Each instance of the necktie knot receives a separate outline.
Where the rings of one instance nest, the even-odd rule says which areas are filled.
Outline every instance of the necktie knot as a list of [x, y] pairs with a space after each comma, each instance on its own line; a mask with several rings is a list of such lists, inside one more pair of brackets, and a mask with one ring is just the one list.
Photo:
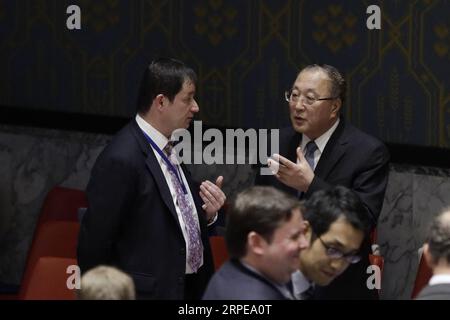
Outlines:
[[306, 144], [305, 151], [305, 158], [312, 170], [314, 171], [315, 165], [314, 158], [314, 154], [317, 149], [318, 151], [318, 148], [314, 141], [310, 141]]
[[166, 154], [170, 162], [175, 166], [179, 165], [179, 161], [176, 154], [174, 150], [174, 146], [175, 146], [174, 142], [169, 140], [163, 150]]
[[312, 155], [318, 148], [316, 144], [312, 139], [311, 141], [309, 141], [306, 145], [306, 154]]
[[169, 157], [172, 153], [174, 145], [173, 141], [169, 140], [163, 150]]

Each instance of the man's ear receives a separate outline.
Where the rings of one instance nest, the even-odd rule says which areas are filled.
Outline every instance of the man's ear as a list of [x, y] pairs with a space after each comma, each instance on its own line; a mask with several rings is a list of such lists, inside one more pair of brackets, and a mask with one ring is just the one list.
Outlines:
[[434, 268], [435, 264], [434, 260], [430, 252], [429, 246], [428, 243], [425, 243], [423, 246], [423, 253], [426, 262], [428, 266], [432, 269]]
[[336, 117], [339, 117], [340, 110], [342, 105], [342, 101], [339, 97], [338, 99], [333, 100], [332, 109], [332, 115]]
[[252, 252], [257, 255], [263, 255], [265, 251], [265, 247], [267, 246], [267, 243], [265, 239], [260, 235], [256, 232], [253, 231], [248, 234], [247, 239], [248, 250]]
[[304, 220], [305, 230], [305, 236], [306, 238], [309, 242], [310, 245], [311, 243], [312, 229], [310, 223], [306, 220]]
[[165, 98], [163, 94], [159, 94], [155, 97], [154, 101], [158, 109], [159, 110], [161, 111], [165, 104]]

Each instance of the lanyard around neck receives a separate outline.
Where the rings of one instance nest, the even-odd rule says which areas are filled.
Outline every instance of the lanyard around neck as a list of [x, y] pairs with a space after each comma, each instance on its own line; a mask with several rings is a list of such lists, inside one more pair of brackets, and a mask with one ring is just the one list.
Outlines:
[[174, 174], [178, 181], [182, 189], [184, 194], [187, 194], [187, 190], [185, 186], [181, 177], [181, 174], [170, 161], [162, 150], [160, 149], [149, 135], [143, 131], [144, 135], [150, 144], [153, 148], [159, 154], [166, 164], [169, 170]]

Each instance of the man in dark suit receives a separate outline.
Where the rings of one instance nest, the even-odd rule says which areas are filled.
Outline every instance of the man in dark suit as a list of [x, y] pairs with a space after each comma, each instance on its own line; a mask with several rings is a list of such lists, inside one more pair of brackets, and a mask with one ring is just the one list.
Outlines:
[[424, 246], [423, 254], [427, 263], [433, 271], [433, 275], [429, 281], [428, 285], [419, 293], [416, 299], [419, 300], [450, 300], [450, 208], [447, 208], [445, 211], [435, 218], [430, 228], [428, 241]]
[[256, 186], [241, 192], [236, 198], [230, 211], [227, 215], [226, 241], [231, 260], [225, 263], [213, 276], [203, 298], [207, 300], [280, 300], [293, 299], [292, 293], [287, 284], [290, 280], [290, 276], [298, 267], [300, 251], [309, 245], [305, 237], [305, 226], [300, 209], [300, 203], [294, 198], [271, 187], [260, 187]]
[[[297, 299], [305, 299], [303, 293], [316, 286], [327, 286], [351, 265], [357, 263], [361, 260], [360, 249], [364, 239], [368, 235], [370, 228], [370, 222], [362, 202], [356, 194], [344, 186], [337, 186], [328, 189], [315, 192], [304, 204], [303, 214], [307, 228], [307, 236], [310, 240], [309, 247], [301, 251], [300, 258], [299, 271], [292, 275], [294, 293]], [[314, 299], [314, 293], [312, 289], [308, 298]]]
[[113, 265], [131, 275], [135, 283], [138, 298], [163, 299], [200, 299], [213, 270], [212, 260], [207, 233], [207, 223], [212, 223], [225, 200], [225, 195], [220, 189], [223, 177], [217, 179], [216, 184], [206, 181], [199, 186], [194, 184], [186, 169], [176, 158], [170, 139], [174, 130], [187, 127], [200, 108], [195, 100], [196, 78], [194, 71], [179, 61], [171, 59], [158, 59], [150, 64], [146, 70], [141, 84], [138, 101], [138, 112], [135, 118], [116, 135], [100, 155], [93, 169], [87, 189], [88, 208], [81, 224], [78, 247], [78, 262], [83, 272], [100, 264]]
[[[302, 198], [309, 198], [314, 192], [338, 185], [346, 186], [356, 193], [364, 204], [366, 213], [374, 229], [381, 210], [388, 177], [388, 165], [389, 155], [385, 146], [378, 140], [362, 132], [345, 121], [340, 115], [345, 93], [345, 82], [342, 76], [334, 67], [326, 65], [312, 65], [305, 68], [300, 72], [291, 89], [285, 95], [289, 104], [292, 127], [280, 130], [279, 155], [274, 155], [274, 159], [269, 159], [268, 166], [279, 169], [274, 176], [258, 176], [255, 184], [271, 185]], [[328, 286], [322, 289], [319, 296], [325, 299], [369, 299], [378, 297], [376, 291], [366, 287], [368, 259], [370, 248], [369, 242], [367, 238], [361, 252], [363, 258], [360, 263], [352, 265], [339, 277]]]

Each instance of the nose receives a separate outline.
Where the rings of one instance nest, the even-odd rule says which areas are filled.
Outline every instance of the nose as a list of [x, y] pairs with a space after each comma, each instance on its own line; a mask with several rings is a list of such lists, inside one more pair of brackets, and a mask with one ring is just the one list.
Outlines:
[[191, 112], [196, 113], [199, 111], [199, 106], [196, 100], [194, 98], [193, 103], [191, 108]]
[[305, 97], [301, 94], [298, 99], [296, 103], [295, 104], [295, 110], [296, 110], [300, 111], [305, 109], [304, 102], [303, 104], [304, 98]]
[[336, 270], [340, 271], [346, 268], [349, 264], [344, 258], [340, 258], [338, 259], [332, 259], [330, 264], [333, 269]]

